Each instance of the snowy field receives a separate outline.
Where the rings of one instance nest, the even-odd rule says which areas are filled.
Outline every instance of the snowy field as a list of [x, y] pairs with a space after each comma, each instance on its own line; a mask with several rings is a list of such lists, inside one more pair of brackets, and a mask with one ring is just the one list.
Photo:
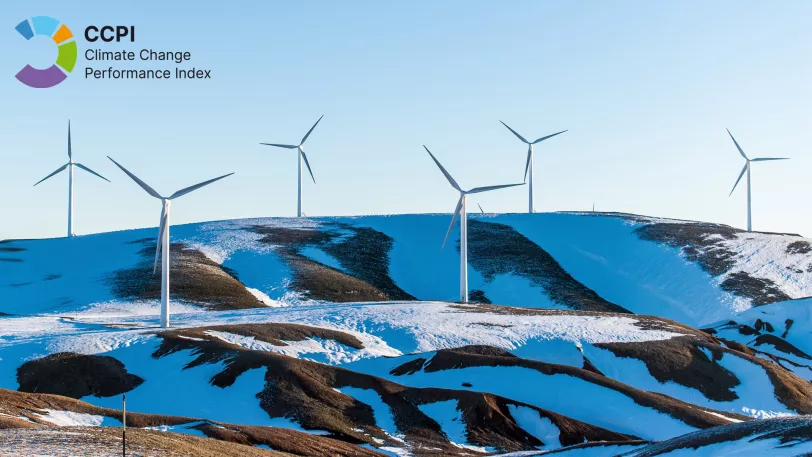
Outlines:
[[[103, 363], [143, 381], [126, 391], [129, 405], [136, 412], [191, 418], [192, 422], [149, 429], [204, 438], [205, 421], [300, 431], [316, 436], [347, 436], [384, 455], [429, 455], [433, 445], [443, 454], [480, 455], [644, 456], [651, 455], [798, 455], [799, 448], [809, 453], [809, 434], [789, 448], [755, 428], [747, 432], [764, 438], [728, 437], [697, 447], [665, 449], [664, 443], [733, 426], [781, 420], [799, 421], [812, 412], [810, 323], [812, 319], [810, 262], [801, 237], [724, 231], [718, 237], [702, 234], [684, 247], [643, 238], [638, 229], [655, 224], [684, 224], [694, 236], [692, 223], [648, 218], [559, 213], [528, 215], [472, 215], [471, 231], [478, 241], [471, 243], [470, 289], [494, 304], [455, 305], [459, 264], [454, 238], [440, 250], [448, 215], [371, 216], [348, 218], [234, 220], [172, 227], [172, 243], [178, 243], [177, 297], [172, 304], [172, 332], [157, 329], [159, 306], [150, 285], [154, 228], [61, 239], [5, 242], [0, 273], [0, 389], [21, 390], [21, 375], [38, 376], [35, 362], [64, 353], [100, 357], [74, 363]], [[9, 413], [0, 400], [0, 416], [50, 427], [116, 427], [121, 422], [107, 415], [40, 407], [30, 418]], [[298, 415], [277, 412], [274, 401], [300, 401], [274, 390], [274, 366], [313, 390]], [[74, 397], [96, 407], [120, 409], [121, 395], [83, 395]], [[723, 249], [725, 270], [711, 271], [702, 254]], [[765, 294], [799, 299], [754, 306]], [[725, 285], [744, 276], [747, 287], [738, 290]], [[533, 254], [503, 249], [508, 241]], [[355, 290], [377, 300], [351, 300]], [[244, 365], [225, 386], [217, 382]], [[331, 407], [344, 416], [329, 421]], [[39, 390], [53, 384], [41, 379]], [[491, 417], [484, 425], [474, 418]]]

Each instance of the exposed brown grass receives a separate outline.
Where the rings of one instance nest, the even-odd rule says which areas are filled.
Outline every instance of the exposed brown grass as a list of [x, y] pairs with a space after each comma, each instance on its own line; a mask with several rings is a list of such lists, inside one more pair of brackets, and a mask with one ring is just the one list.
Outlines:
[[[92, 457], [108, 457], [122, 454], [122, 438], [120, 429], [105, 427], [63, 427], [57, 428], [16, 429], [0, 431], [0, 456], [24, 456], [28, 455], [51, 456], [64, 456], [68, 455]], [[285, 457], [293, 454], [264, 450], [246, 445], [193, 436], [149, 430], [127, 429], [127, 456], [191, 457]]]
[[[482, 446], [491, 446], [506, 450], [528, 450], [541, 443], [519, 427], [510, 415], [508, 405], [517, 403], [505, 398], [473, 391], [405, 387], [386, 380], [336, 367], [259, 351], [252, 351], [211, 338], [200, 341], [183, 338], [187, 329], [160, 333], [164, 341], [153, 356], [158, 357], [189, 349], [197, 356], [187, 366], [225, 362], [226, 368], [212, 378], [212, 384], [222, 387], [231, 386], [242, 373], [250, 369], [265, 368], [265, 387], [257, 394], [261, 407], [272, 417], [287, 417], [307, 430], [327, 430], [336, 438], [350, 442], [361, 442], [377, 445], [375, 438], [393, 446], [402, 446], [377, 426], [371, 406], [335, 390], [345, 387], [374, 390], [391, 409], [395, 423], [407, 442], [421, 449], [420, 453], [426, 455], [455, 455], [465, 451], [450, 444], [437, 423], [420, 411], [418, 405], [449, 400], [456, 400], [467, 427], [469, 442]], [[579, 442], [586, 440], [628, 440], [634, 438], [580, 422], [526, 405], [560, 424], [568, 440]], [[500, 349], [488, 348], [481, 351], [491, 351], [507, 358]]]
[[[197, 428], [210, 437], [223, 441], [245, 445], [256, 445], [265, 444], [278, 451], [301, 456], [341, 456], [380, 457], [379, 453], [342, 441], [291, 430], [268, 427], [257, 427], [209, 422]], [[137, 450], [139, 445], [144, 446], [143, 452], [163, 450], [170, 453], [161, 455], [205, 456], [210, 455], [273, 455], [252, 447], [235, 446], [215, 441], [198, 438], [191, 440], [192, 448], [186, 435], [140, 430], [138, 428], [162, 425], [176, 425], [198, 422], [199, 419], [127, 412], [127, 421], [131, 450]], [[122, 420], [122, 413], [117, 410], [97, 407], [81, 401], [56, 395], [26, 393], [0, 389], [0, 430], [19, 429], [56, 430], [57, 434], [65, 430], [74, 430], [73, 426], [54, 429], [52, 425], [38, 416], [46, 413], [45, 409], [100, 415]], [[94, 427], [81, 430], [99, 434], [101, 441], [93, 441], [92, 436], [85, 442], [105, 444], [110, 436], [118, 436], [119, 440], [108, 440], [120, 450], [120, 428]], [[214, 454], [202, 453], [193, 446], [201, 445]], [[19, 440], [34, 439], [24, 434], [17, 434]], [[0, 444], [0, 456], [5, 448]]]
[[235, 324], [200, 327], [172, 330], [175, 334], [204, 339], [213, 339], [205, 332], [210, 331], [226, 332], [249, 337], [278, 346], [287, 346], [286, 341], [302, 341], [312, 338], [329, 339], [355, 349], [363, 349], [363, 344], [358, 338], [351, 334], [332, 329], [328, 329], [299, 324], [283, 323], [264, 323], [252, 324]]
[[17, 368], [17, 379], [20, 391], [55, 394], [76, 398], [92, 395], [100, 397], [107, 397], [124, 393], [133, 389], [142, 383], [143, 379], [128, 372], [122, 363], [113, 357], [72, 353], [57, 353], [42, 358], [29, 361]]
[[[650, 374], [661, 383], [672, 382], [698, 390], [707, 398], [717, 402], [731, 401], [738, 398], [733, 389], [741, 384], [740, 379], [717, 363], [724, 353], [722, 346], [700, 344], [694, 337], [686, 336], [657, 341], [602, 343], [593, 345], [611, 351], [615, 356], [633, 358], [643, 361], [646, 365]], [[701, 348], [708, 348], [713, 353], [713, 359], [709, 359]]]
[[[254, 232], [264, 235], [261, 242], [275, 246], [285, 262], [292, 268], [294, 275], [293, 287], [311, 298], [336, 302], [403, 300], [415, 299], [396, 285], [389, 275], [389, 255], [393, 242], [392, 238], [385, 234], [370, 228], [359, 228], [344, 223], [323, 224], [319, 229], [297, 229], [259, 226], [251, 227]], [[316, 247], [333, 256], [342, 265], [340, 270], [309, 259], [300, 253], [304, 247]]]
[[469, 222], [468, 244], [469, 248], [469, 262], [488, 282], [498, 275], [511, 274], [523, 277], [542, 289], [554, 301], [571, 309], [625, 313], [631, 312], [601, 297], [594, 291], [576, 280], [546, 251], [508, 225], [491, 222], [485, 222], [474, 219]]
[[[737, 239], [738, 234], [747, 232], [729, 226], [709, 223], [650, 223], [636, 228], [635, 232], [641, 239], [664, 244], [679, 249], [690, 260], [698, 263], [703, 270], [714, 276], [718, 276], [727, 272], [735, 265], [737, 253], [725, 247], [723, 241]], [[751, 299], [754, 305], [761, 305], [791, 299], [774, 282], [768, 279], [754, 277], [744, 272], [736, 272], [728, 276], [721, 284], [723, 290]], [[800, 244], [792, 243], [796, 248], [800, 248]], [[779, 234], [787, 236], [796, 236], [798, 235]]]
[[[170, 245], [170, 284], [173, 298], [184, 300], [216, 310], [255, 308], [264, 306], [234, 275], [231, 271], [212, 261], [199, 251], [187, 247], [179, 242]], [[127, 299], [160, 299], [161, 278], [159, 274], [153, 274], [154, 241], [140, 242], [147, 245], [139, 252], [143, 259], [135, 267], [116, 271], [107, 279], [112, 291], [117, 297]]]
[[[634, 457], [654, 457], [660, 455], [667, 455], [679, 449], [695, 449], [720, 443], [743, 440], [753, 441], [775, 439], [784, 447], [789, 447], [812, 440], [812, 420], [808, 417], [793, 417], [761, 420], [743, 423], [731, 424], [721, 427], [696, 432], [661, 442], [652, 444], [635, 452]], [[810, 454], [798, 454], [799, 457]], [[740, 455], [753, 455], [743, 453]]]
[[[706, 413], [698, 409], [692, 404], [663, 395], [640, 390], [599, 374], [580, 368], [520, 358], [512, 355], [508, 356], [481, 353], [476, 345], [473, 350], [469, 348], [461, 348], [437, 351], [422, 370], [428, 372], [438, 372], [444, 370], [483, 366], [500, 367], [521, 367], [537, 371], [545, 375], [552, 375], [561, 374], [571, 376], [621, 393], [642, 406], [653, 408], [697, 428], [705, 428], [730, 423], [724, 419]], [[742, 420], [749, 420], [748, 417], [719, 411], [719, 414]]]

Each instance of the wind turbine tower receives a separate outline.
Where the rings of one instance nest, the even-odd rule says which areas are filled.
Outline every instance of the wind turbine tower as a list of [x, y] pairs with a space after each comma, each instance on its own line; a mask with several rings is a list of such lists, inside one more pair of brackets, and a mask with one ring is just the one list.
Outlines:
[[751, 208], [752, 204], [751, 193], [751, 168], [753, 162], [784, 160], [788, 160], [788, 158], [759, 158], [749, 159], [728, 129], [727, 131], [739, 152], [746, 162], [740, 174], [729, 195], [732, 195], [745, 173], [747, 174], [747, 230], [748, 232], [752, 231], [752, 215]]
[[535, 145], [545, 140], [566, 132], [567, 130], [562, 131], [543, 137], [537, 139], [531, 142], [526, 139], [502, 121], [500, 121], [503, 125], [515, 135], [519, 140], [528, 145], [527, 159], [524, 179], [526, 183], [529, 171], [529, 213], [534, 213], [533, 171], [534, 165], [534, 145]]
[[66, 169], [68, 170], [68, 213], [67, 236], [70, 237], [76, 236], [73, 229], [74, 193], [74, 167], [84, 170], [104, 180], [109, 182], [109, 180], [96, 172], [81, 164], [73, 161], [72, 153], [71, 130], [70, 122], [69, 120], [68, 139], [67, 150], [70, 161], [33, 185], [36, 186]]
[[297, 217], [302, 217], [302, 162], [303, 160], [315, 185], [315, 180], [307, 157], [303, 149], [303, 145], [307, 139], [323, 117], [323, 114], [306, 134], [302, 139], [298, 145], [277, 144], [265, 143], [261, 143], [259, 144], [288, 149], [296, 149], [298, 157], [298, 164], [297, 211]]
[[108, 156], [109, 159], [151, 196], [162, 201], [162, 208], [159, 226], [159, 235], [156, 244], [156, 252], [155, 256], [153, 274], [157, 273], [158, 260], [161, 256], [161, 310], [160, 323], [162, 328], [169, 328], [170, 274], [170, 229], [169, 225], [170, 209], [172, 200], [233, 174], [233, 172], [180, 190], [167, 197], [163, 197], [144, 182]]
[[467, 241], [467, 223], [466, 198], [469, 194], [473, 194], [511, 187], [524, 185], [524, 183], [479, 187], [468, 190], [463, 190], [429, 150], [424, 144], [424, 147], [446, 178], [453, 188], [459, 192], [460, 196], [459, 200], [453, 215], [452, 220], [442, 245], [444, 247], [458, 217], [460, 218], [460, 302], [467, 303], [469, 298], [468, 283], [468, 264], [467, 260], [468, 256]]

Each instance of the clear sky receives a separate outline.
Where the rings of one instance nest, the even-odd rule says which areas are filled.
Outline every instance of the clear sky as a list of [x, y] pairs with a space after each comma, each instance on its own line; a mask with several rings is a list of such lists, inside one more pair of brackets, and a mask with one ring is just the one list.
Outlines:
[[[596, 209], [745, 225], [745, 188], [727, 197], [744, 162], [724, 130], [730, 129], [750, 156], [788, 156], [792, 161], [754, 164], [753, 180], [754, 229], [812, 234], [812, 216], [807, 206], [810, 194], [812, 71], [812, 1], [470, 1], [276, 1], [248, 2], [44, 0], [0, 3], [0, 154], [3, 171], [0, 186], [0, 239], [64, 236], [67, 210], [67, 175], [61, 175], [33, 188], [33, 184], [65, 162], [67, 122], [72, 121], [75, 159], [112, 179], [112, 184], [77, 172], [75, 231], [80, 234], [157, 225], [161, 204], [147, 195], [104, 157], [110, 155], [164, 194], [226, 172], [236, 175], [178, 200], [173, 206], [173, 223], [296, 214], [296, 157], [294, 152], [259, 146], [259, 142], [296, 143], [321, 114], [326, 115], [305, 146], [318, 184], [304, 182], [304, 212], [311, 216], [453, 211], [457, 197], [420, 145], [427, 144], [464, 188], [522, 181], [526, 148], [497, 121], [502, 120], [533, 139], [565, 128], [570, 131], [539, 145], [536, 160], [536, 209], [544, 211]], [[45, 67], [55, 60], [56, 48], [40, 37], [27, 42], [13, 29], [22, 19], [39, 15], [54, 16], [80, 36], [88, 25], [135, 25], [136, 42], [93, 45], [80, 38], [78, 67], [64, 83], [51, 89], [29, 89], [13, 77], [26, 63]], [[193, 65], [212, 70], [212, 81], [93, 81], [84, 79], [84, 50], [91, 49], [191, 51]], [[518, 187], [471, 198], [490, 212], [526, 211], [527, 189]], [[113, 64], [125, 68], [174, 68], [174, 64]]]

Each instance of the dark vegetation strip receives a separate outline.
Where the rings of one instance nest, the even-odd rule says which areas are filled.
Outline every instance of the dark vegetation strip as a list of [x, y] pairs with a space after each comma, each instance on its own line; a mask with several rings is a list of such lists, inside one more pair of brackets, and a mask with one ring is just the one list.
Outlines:
[[[713, 276], [722, 275], [735, 266], [737, 253], [727, 248], [723, 242], [736, 239], [738, 235], [746, 232], [729, 226], [705, 223], [650, 223], [636, 228], [634, 232], [641, 239], [667, 245], [679, 249], [688, 260], [695, 262], [706, 272]], [[727, 276], [719, 286], [725, 291], [751, 299], [752, 303], [757, 306], [791, 299], [774, 282], [768, 279], [755, 277], [745, 272], [737, 272]], [[803, 241], [790, 244], [799, 249]]]
[[77, 399], [90, 395], [101, 397], [108, 397], [128, 392], [143, 383], [143, 379], [133, 374], [128, 373], [123, 363], [110, 356], [87, 355], [65, 352], [51, 355], [26, 362], [17, 368], [17, 381], [21, 392], [56, 394]]
[[211, 338], [206, 332], [211, 331], [230, 333], [253, 338], [277, 346], [289, 346], [285, 341], [303, 341], [314, 338], [329, 339], [355, 349], [364, 349], [363, 343], [354, 335], [336, 330], [289, 323], [259, 323], [257, 324], [237, 324], [190, 328], [182, 331], [183, 335], [196, 338]]
[[334, 390], [346, 387], [375, 390], [392, 411], [395, 424], [408, 442], [417, 449], [436, 448], [432, 455], [455, 455], [468, 452], [451, 444], [444, 435], [440, 425], [420, 411], [418, 405], [451, 400], [456, 401], [466, 424], [468, 441], [479, 446], [491, 446], [504, 450], [529, 450], [541, 445], [540, 441], [519, 427], [509, 413], [509, 405], [527, 406], [555, 423], [562, 431], [561, 441], [572, 444], [596, 440], [627, 441], [636, 438], [620, 434], [504, 398], [475, 391], [406, 387], [372, 376], [336, 367], [260, 351], [252, 351], [220, 341], [204, 334], [205, 342], [187, 339], [188, 329], [158, 333], [163, 341], [153, 356], [157, 358], [188, 349], [195, 357], [186, 367], [221, 362], [227, 367], [211, 379], [212, 384], [221, 387], [231, 386], [242, 373], [255, 368], [266, 368], [264, 389], [257, 394], [262, 408], [272, 417], [286, 417], [298, 423], [306, 430], [327, 430], [336, 438], [346, 441], [374, 444], [376, 438], [389, 445], [401, 446], [377, 426], [371, 406]]
[[627, 309], [603, 299], [594, 291], [573, 278], [549, 253], [508, 225], [491, 222], [485, 222], [474, 219], [469, 222], [469, 263], [482, 274], [486, 281], [491, 281], [498, 275], [511, 274], [525, 278], [541, 289], [555, 302], [572, 309], [624, 313], [631, 313]]
[[[217, 310], [256, 308], [265, 306], [254, 296], [250, 293], [231, 270], [209, 259], [199, 251], [187, 247], [181, 243], [173, 243], [170, 247], [170, 268], [171, 274], [170, 283], [172, 297]], [[160, 299], [161, 280], [159, 267], [158, 275], [153, 273], [153, 264], [155, 248], [155, 240], [151, 238], [137, 241], [145, 247], [139, 251], [141, 260], [135, 267], [116, 271], [107, 278], [107, 283], [116, 297], [122, 299]]]
[[[207, 436], [222, 441], [216, 442], [186, 435], [137, 429], [144, 427], [183, 425], [202, 421], [194, 418], [127, 412], [129, 442], [134, 450], [139, 443], [144, 446], [151, 444], [157, 449], [163, 444], [163, 449], [174, 452], [166, 455], [188, 455], [212, 457], [220, 456], [287, 455], [326, 457], [342, 456], [365, 457], [380, 457], [384, 454], [337, 440], [293, 430], [259, 426], [244, 426], [203, 420], [197, 428]], [[11, 428], [50, 428], [54, 427], [36, 415], [46, 415], [46, 409], [99, 415], [121, 420], [121, 411], [96, 406], [66, 397], [46, 394], [33, 394], [0, 389], [0, 411], [13, 417], [0, 416], [0, 429]], [[257, 445], [264, 444], [270, 446], [276, 453], [251, 448], [223, 446], [227, 443]], [[111, 427], [92, 427], [90, 431], [109, 430], [113, 432], [104, 440], [120, 440], [120, 429]], [[172, 440], [189, 440], [199, 441], [198, 446], [190, 448], [187, 442], [177, 443]], [[88, 445], [87, 438], [82, 436], [82, 442]], [[149, 434], [145, 439], [138, 434]], [[21, 416], [31, 420], [16, 419]]]
[[[764, 440], [776, 440], [779, 444], [775, 448], [789, 447], [801, 445], [812, 440], [812, 419], [805, 417], [793, 417], [762, 420], [732, 424], [712, 429], [698, 431], [657, 443], [652, 444], [634, 452], [634, 457], [653, 457], [661, 455], [667, 455], [681, 449], [689, 450], [702, 453], [701, 448], [718, 444], [742, 441], [754, 442]], [[800, 456], [809, 454], [797, 454]]]
[[[276, 246], [282, 258], [291, 268], [294, 274], [293, 286], [299, 291], [305, 293], [309, 298], [339, 302], [401, 300], [415, 299], [396, 285], [389, 273], [390, 253], [394, 239], [374, 229], [339, 223], [326, 223], [315, 229], [296, 229], [277, 227], [255, 226], [250, 229], [264, 236], [260, 242]], [[300, 252], [307, 247], [317, 248], [334, 257], [341, 266], [341, 270], [323, 264], [306, 257]]]
[[[521, 367], [537, 371], [545, 375], [562, 374], [578, 378], [590, 383], [616, 391], [630, 398], [639, 405], [656, 409], [696, 428], [706, 428], [729, 423], [727, 420], [708, 414], [689, 403], [663, 395], [640, 390], [599, 374], [581, 368], [565, 365], [561, 365], [526, 359], [506, 354], [501, 354], [486, 346], [469, 346], [471, 347], [437, 351], [422, 370], [428, 373], [472, 367]], [[719, 414], [741, 420], [749, 420], [749, 417], [720, 411]]]

